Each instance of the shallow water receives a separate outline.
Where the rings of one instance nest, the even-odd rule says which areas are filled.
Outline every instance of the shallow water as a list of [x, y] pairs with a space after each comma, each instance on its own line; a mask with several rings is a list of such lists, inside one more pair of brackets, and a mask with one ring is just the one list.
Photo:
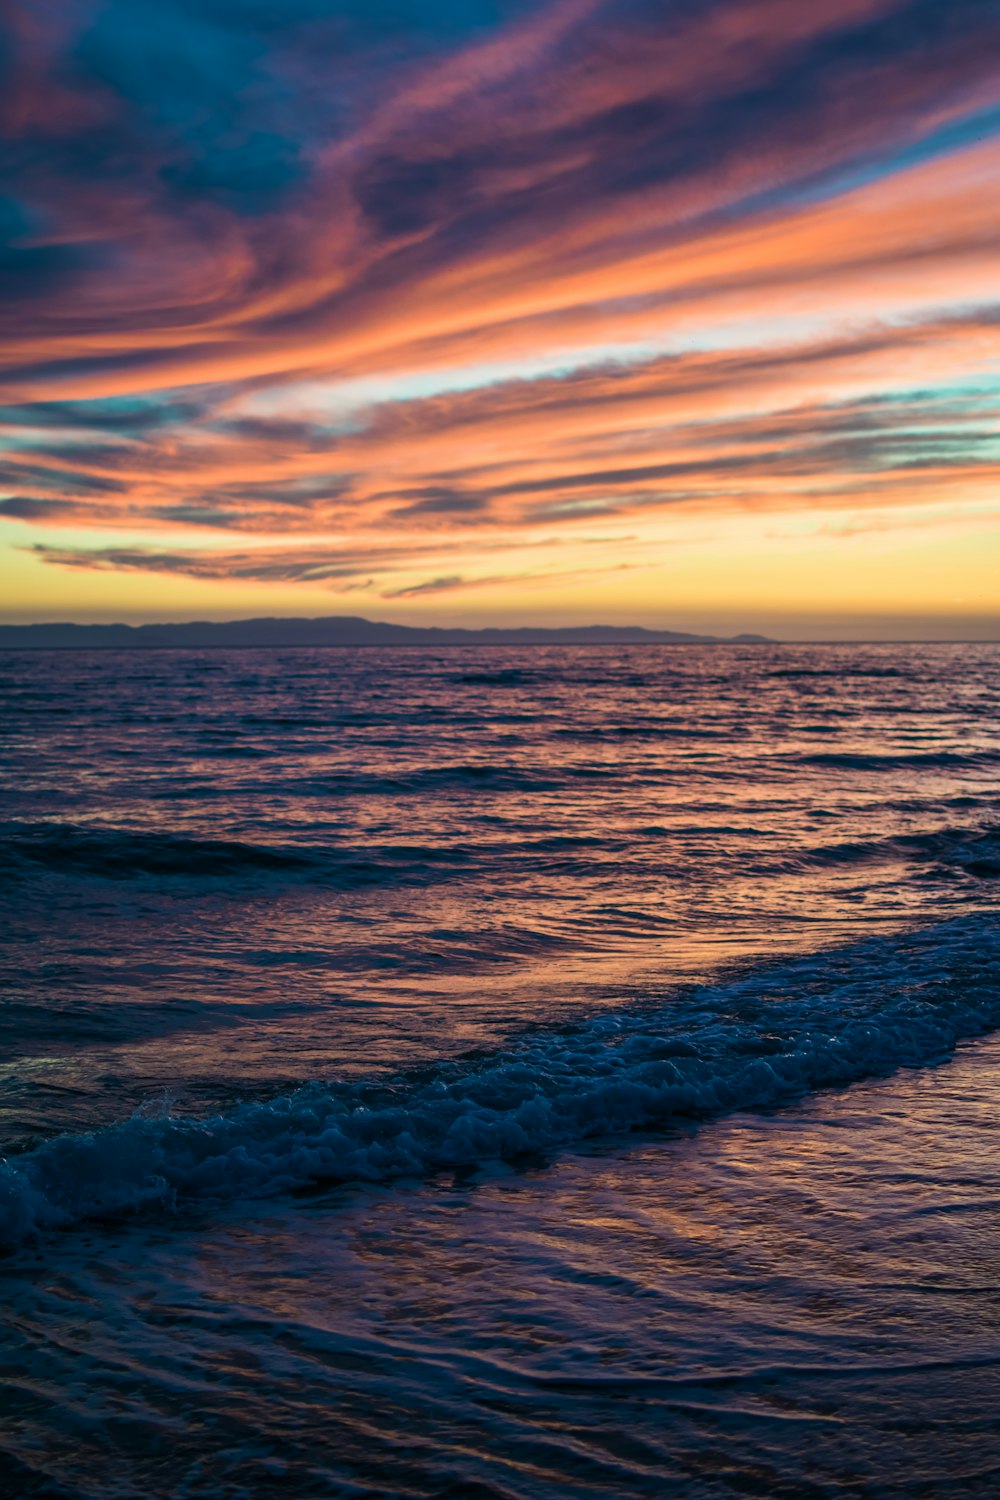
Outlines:
[[3, 655], [2, 933], [0, 1238], [5, 1242], [5, 1446], [24, 1494], [272, 1494], [892, 1494], [892, 1465], [917, 1494], [984, 1493], [1000, 1457], [985, 1395], [994, 1401], [995, 1045], [985, 1040], [942, 1069], [958, 1044], [999, 1027], [1000, 648], [830, 647], [13, 653]]
[[563, 1496], [986, 1496], [1000, 1484], [1000, 1049], [990, 1040], [946, 1066], [812, 1097], [779, 1115], [738, 1115], [683, 1133], [574, 1155], [507, 1175], [339, 1191], [295, 1202], [68, 1235], [56, 1251], [8, 1261], [0, 1283], [16, 1313], [7, 1329], [0, 1376], [6, 1383], [6, 1449], [17, 1493], [86, 1496], [471, 1496], [555, 1500]]

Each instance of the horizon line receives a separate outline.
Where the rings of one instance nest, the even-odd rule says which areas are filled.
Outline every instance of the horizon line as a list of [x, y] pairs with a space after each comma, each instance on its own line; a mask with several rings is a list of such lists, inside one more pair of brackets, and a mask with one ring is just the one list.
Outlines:
[[[499, 635], [545, 635], [545, 641], [524, 641], [520, 644], [583, 645], [645, 644], [654, 645], [856, 645], [1000, 645], [1000, 633], [995, 637], [960, 635], [946, 637], [908, 636], [821, 637], [777, 636], [744, 629], [731, 634], [639, 624], [611, 624], [598, 621], [585, 624], [505, 624], [497, 625], [413, 624], [358, 615], [324, 615], [254, 615], [222, 619], [202, 618], [162, 620], [86, 620], [60, 619], [0, 621], [0, 649], [32, 648], [31, 637], [42, 631], [92, 632], [211, 631], [233, 627], [335, 625], [398, 631], [411, 638], [394, 641], [348, 640], [248, 642], [224, 641], [149, 643], [108, 643], [104, 649], [301, 649], [414, 646], [432, 643], [411, 639], [423, 635], [457, 635], [464, 639], [435, 642], [442, 646], [510, 645], [489, 638]], [[90, 642], [70, 640], [32, 647], [36, 649], [94, 649]], [[571, 637], [601, 632], [618, 637], [619, 641], [583, 641]], [[625, 641], [629, 635], [662, 639]]]

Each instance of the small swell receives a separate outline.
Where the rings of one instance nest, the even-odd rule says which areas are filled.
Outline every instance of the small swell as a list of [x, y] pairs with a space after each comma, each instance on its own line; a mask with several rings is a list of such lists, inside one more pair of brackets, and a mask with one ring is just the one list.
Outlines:
[[766, 675], [773, 678], [833, 678], [837, 679], [870, 678], [903, 678], [912, 675], [896, 666], [878, 667], [799, 668], [781, 668], [770, 671]]
[[467, 685], [497, 686], [518, 686], [533, 683], [539, 680], [541, 674], [535, 671], [519, 668], [488, 670], [476, 672], [466, 672], [452, 679], [455, 682]]
[[497, 1053], [459, 1060], [388, 1083], [314, 1083], [286, 1097], [247, 1105], [209, 1119], [138, 1115], [99, 1134], [63, 1135], [0, 1165], [0, 1242], [10, 1248], [43, 1231], [188, 1201], [267, 1197], [325, 1182], [382, 1181], [547, 1154], [593, 1138], [736, 1110], [777, 1105], [805, 1092], [945, 1059], [960, 1040], [1000, 1026], [1000, 931], [994, 918], [976, 917], [811, 955], [715, 985], [697, 987], [671, 1001], [601, 1015], [576, 1028], [532, 1032]]
[[522, 768], [509, 764], [474, 761], [419, 769], [409, 773], [404, 773], [389, 785], [397, 789], [442, 791], [470, 788], [487, 791], [540, 792], [557, 791], [580, 779], [619, 780], [621, 773], [617, 766], [594, 764], [579, 764], [554, 767]]
[[800, 755], [795, 758], [799, 763], [823, 767], [877, 771], [912, 768], [919, 769], [984, 766], [1000, 763], [1000, 749], [983, 749], [966, 751], [950, 750], [886, 752], [882, 753], [850, 752], [817, 752]]
[[650, 740], [677, 739], [690, 740], [723, 739], [730, 741], [735, 737], [732, 730], [715, 729], [702, 726], [688, 727], [674, 723], [652, 722], [648, 723], [623, 723], [606, 726], [586, 726], [555, 729], [552, 737], [581, 740], [617, 740], [634, 738]]
[[922, 833], [896, 835], [885, 839], [851, 841], [822, 845], [787, 856], [777, 866], [784, 871], [800, 871], [805, 869], [885, 863], [895, 860], [934, 865], [952, 872], [957, 871], [982, 879], [1000, 877], [1000, 824], [991, 823], [967, 828], [949, 827]]
[[150, 833], [118, 828], [98, 828], [67, 824], [24, 825], [0, 842], [0, 857], [5, 873], [14, 874], [40, 869], [68, 877], [87, 877], [119, 881], [145, 878], [192, 881], [223, 879], [230, 881], [274, 876], [341, 888], [384, 882], [419, 881], [472, 862], [476, 856], [465, 847], [442, 845], [379, 845], [366, 848], [347, 846], [281, 847], [226, 840], [195, 839], [168, 832]]
[[169, 833], [150, 833], [117, 828], [106, 829], [68, 824], [23, 825], [2, 841], [11, 860], [66, 874], [94, 875], [117, 879], [141, 875], [229, 876], [258, 871], [301, 870], [312, 863], [304, 853], [241, 842], [189, 838]]

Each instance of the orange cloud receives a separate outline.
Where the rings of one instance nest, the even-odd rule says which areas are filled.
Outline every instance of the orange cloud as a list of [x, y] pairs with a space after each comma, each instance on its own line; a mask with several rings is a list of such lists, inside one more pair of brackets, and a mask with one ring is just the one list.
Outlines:
[[[290, 0], [280, 41], [250, 14], [207, 18], [165, 5], [159, 21], [188, 70], [183, 91], [162, 68], [139, 14], [82, 3], [42, 18], [20, 6], [11, 32], [20, 81], [0, 104], [0, 141], [12, 161], [11, 196], [0, 209], [0, 267], [17, 291], [0, 309], [0, 517], [31, 527], [163, 532], [165, 547], [40, 551], [52, 563], [105, 570], [173, 569], [170, 534], [236, 532], [271, 539], [281, 579], [333, 582], [345, 546], [353, 569], [400, 596], [523, 575], [467, 568], [472, 553], [523, 549], [542, 527], [575, 535], [596, 516], [978, 505], [996, 488], [1000, 130], [1000, 12], [971, 0], [718, 1], [675, 8], [572, 0], [510, 12], [487, 34], [426, 9], [389, 50], [365, 13]], [[241, 576], [240, 554], [212, 547], [179, 570], [207, 581]], [[433, 577], [395, 580], [395, 570], [426, 556]], [[323, 538], [315, 573], [299, 548]], [[383, 398], [364, 406], [360, 394], [377, 378]], [[542, 360], [548, 373], [511, 378]]]

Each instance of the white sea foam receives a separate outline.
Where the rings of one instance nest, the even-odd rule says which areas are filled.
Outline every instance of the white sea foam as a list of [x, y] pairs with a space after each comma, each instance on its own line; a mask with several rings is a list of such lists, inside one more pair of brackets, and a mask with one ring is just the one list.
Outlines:
[[0, 1166], [0, 1243], [10, 1247], [39, 1232], [154, 1205], [196, 1199], [269, 1196], [325, 1180], [385, 1180], [551, 1152], [589, 1138], [721, 1112], [776, 1104], [805, 1092], [947, 1057], [958, 1041], [1000, 1026], [1000, 926], [982, 914], [893, 939], [873, 939], [695, 990], [668, 1003], [630, 1007], [576, 1027], [528, 1034], [501, 1052], [449, 1064], [387, 1084], [313, 1084], [286, 1097], [250, 1104], [208, 1119], [137, 1116], [99, 1133], [61, 1135]]

